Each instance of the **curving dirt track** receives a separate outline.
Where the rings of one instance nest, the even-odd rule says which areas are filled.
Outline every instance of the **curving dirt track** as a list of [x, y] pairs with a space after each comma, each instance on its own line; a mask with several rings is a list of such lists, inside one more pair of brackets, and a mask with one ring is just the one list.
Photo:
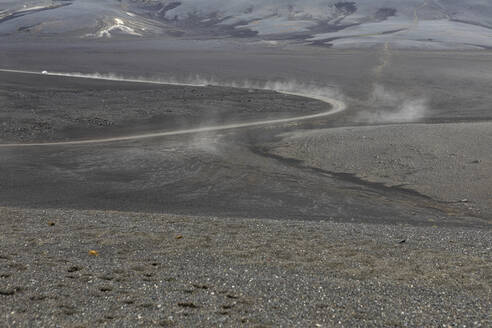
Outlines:
[[[331, 110], [315, 114], [298, 116], [278, 119], [263, 120], [244, 123], [228, 124], [217, 126], [212, 126], [181, 130], [170, 131], [138, 134], [136, 135], [115, 137], [111, 138], [102, 138], [83, 140], [56, 142], [34, 143], [6, 143], [0, 144], [0, 147], [18, 147], [41, 146], [81, 145], [122, 141], [128, 141], [152, 138], [170, 136], [211, 132], [226, 130], [260, 126], [265, 125], [281, 124], [326, 117], [343, 111], [346, 107], [344, 102], [327, 96], [319, 95], [311, 95], [298, 92], [279, 90], [271, 90], [284, 94], [315, 99], [333, 105]], [[95, 77], [88, 75], [68, 73], [38, 72], [29, 71], [0, 69], [0, 72], [39, 75], [57, 76], [90, 79], [97, 79], [111, 81], [165, 85], [205, 87], [207, 85], [201, 84], [179, 83], [150, 81], [146, 80], [130, 79], [121, 78], [117, 79], [106, 77]]]

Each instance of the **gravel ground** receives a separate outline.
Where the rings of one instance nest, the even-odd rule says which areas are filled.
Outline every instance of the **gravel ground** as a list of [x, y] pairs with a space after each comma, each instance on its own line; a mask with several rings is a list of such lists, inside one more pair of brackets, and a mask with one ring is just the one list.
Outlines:
[[[0, 157], [0, 225], [0, 327], [195, 326], [399, 327], [455, 327], [492, 326], [492, 242], [490, 210], [490, 126], [470, 125], [461, 130], [448, 125], [412, 125], [381, 130], [373, 127], [324, 130], [308, 134], [286, 134], [287, 128], [253, 130], [221, 136], [71, 148], [4, 150]], [[385, 54], [380, 51], [336, 51], [318, 48], [296, 51], [193, 48], [155, 44], [102, 43], [65, 45], [44, 42], [40, 44], [0, 44], [3, 67], [51, 71], [112, 72], [128, 76], [185, 77], [199, 75], [227, 81], [306, 81], [338, 88], [349, 106], [344, 115], [312, 123], [312, 129], [374, 122], [357, 121], [361, 112], [379, 115], [381, 109], [373, 94], [381, 87], [388, 93], [382, 99], [419, 100], [428, 107], [418, 122], [450, 123], [490, 120], [490, 52], [395, 52], [382, 72], [374, 74]], [[165, 88], [43, 77], [35, 79], [2, 73], [0, 99], [5, 103], [0, 138], [5, 141], [58, 140], [124, 134], [199, 124], [238, 121], [318, 110], [326, 105], [277, 94], [213, 88]], [[144, 214], [162, 211], [184, 215]], [[43, 210], [48, 207], [79, 210]]]
[[241, 219], [226, 219], [153, 214], [93, 211], [16, 209], [0, 208], [0, 302], [1, 326], [11, 327], [50, 326], [77, 327], [114, 326], [214, 327], [227, 326], [269, 327], [278, 326], [325, 327], [337, 325], [343, 327], [393, 327], [408, 326], [431, 327], [490, 327], [492, 323], [492, 234], [490, 228], [481, 230], [395, 225]]
[[442, 202], [451, 203], [461, 203], [461, 207], [476, 216], [489, 220], [492, 216], [492, 155], [489, 150], [492, 143], [492, 122], [487, 122], [476, 123], [440, 124], [410, 124], [358, 127], [347, 127], [309, 131], [298, 131], [283, 134], [281, 140], [269, 146], [271, 153], [283, 158], [300, 160], [306, 166], [340, 174], [352, 174], [365, 181], [383, 184], [387, 186], [398, 186], [415, 191]]

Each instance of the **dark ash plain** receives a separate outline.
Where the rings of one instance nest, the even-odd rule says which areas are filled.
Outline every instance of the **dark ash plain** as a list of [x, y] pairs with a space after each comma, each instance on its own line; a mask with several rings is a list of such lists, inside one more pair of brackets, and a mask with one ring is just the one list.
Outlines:
[[[196, 76], [217, 81], [293, 81], [324, 87], [349, 105], [345, 112], [316, 120], [199, 134], [89, 145], [0, 148], [0, 218], [5, 229], [1, 239], [0, 308], [8, 325], [117, 326], [191, 326], [353, 326], [489, 326], [491, 322], [491, 248], [490, 219], [491, 135], [490, 52], [371, 50], [339, 50], [291, 46], [281, 50], [227, 41], [122, 42], [81, 42], [68, 46], [50, 42], [25, 44], [13, 42], [0, 45], [2, 68], [58, 72], [112, 73], [130, 77], [191, 79]], [[205, 87], [168, 86], [8, 73], [0, 73], [1, 143], [43, 142], [97, 138], [309, 114], [329, 109], [329, 105], [310, 99], [257, 90]], [[395, 120], [394, 101], [414, 107], [416, 115]], [[99, 256], [87, 255], [90, 249], [98, 250]]]

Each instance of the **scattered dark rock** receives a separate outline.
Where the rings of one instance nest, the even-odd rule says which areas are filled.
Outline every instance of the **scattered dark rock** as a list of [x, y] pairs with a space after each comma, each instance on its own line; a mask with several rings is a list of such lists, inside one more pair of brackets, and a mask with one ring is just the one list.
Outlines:
[[16, 292], [16, 290], [14, 289], [0, 289], [0, 295], [7, 296], [11, 296], [15, 294]]
[[209, 287], [206, 285], [197, 284], [193, 284], [193, 288], [194, 287], [198, 289], [202, 289], [207, 290]]
[[113, 125], [114, 124], [112, 121], [105, 119], [104, 119], [97, 117], [87, 119], [88, 125], [98, 127], [108, 127]]
[[59, 305], [58, 307], [60, 308], [63, 314], [70, 316], [75, 314], [76, 312], [75, 307], [70, 305]]
[[9, 266], [10, 268], [15, 269], [19, 271], [23, 271], [27, 270], [27, 266], [24, 265], [20, 263], [10, 263]]
[[48, 298], [46, 297], [48, 296], [40, 294], [38, 295], [32, 295], [30, 298], [31, 301], [42, 301]]
[[144, 303], [140, 305], [139, 306], [139, 307], [144, 308], [150, 308], [154, 307], [154, 305], [150, 303]]
[[162, 320], [158, 322], [161, 327], [173, 327], [174, 325], [175, 324], [171, 321], [167, 320]]
[[198, 306], [191, 302], [180, 302], [179, 301], [178, 306], [186, 308], [191, 308], [195, 309], [199, 307]]
[[72, 266], [68, 268], [67, 271], [71, 273], [79, 271], [83, 268], [82, 267], [76, 266]]

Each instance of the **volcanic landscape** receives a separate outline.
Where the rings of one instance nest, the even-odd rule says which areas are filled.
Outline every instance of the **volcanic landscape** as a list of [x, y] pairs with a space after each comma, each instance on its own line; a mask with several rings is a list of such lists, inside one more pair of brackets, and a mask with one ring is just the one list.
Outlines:
[[0, 224], [0, 327], [56, 326], [273, 327], [399, 327], [403, 326], [486, 327], [492, 325], [492, 52], [492, 7], [477, 0], [467, 9], [456, 1], [403, 1], [395, 8], [369, 1], [341, 2], [300, 0], [288, 6], [277, 1], [181, 1], [0, 1]]

